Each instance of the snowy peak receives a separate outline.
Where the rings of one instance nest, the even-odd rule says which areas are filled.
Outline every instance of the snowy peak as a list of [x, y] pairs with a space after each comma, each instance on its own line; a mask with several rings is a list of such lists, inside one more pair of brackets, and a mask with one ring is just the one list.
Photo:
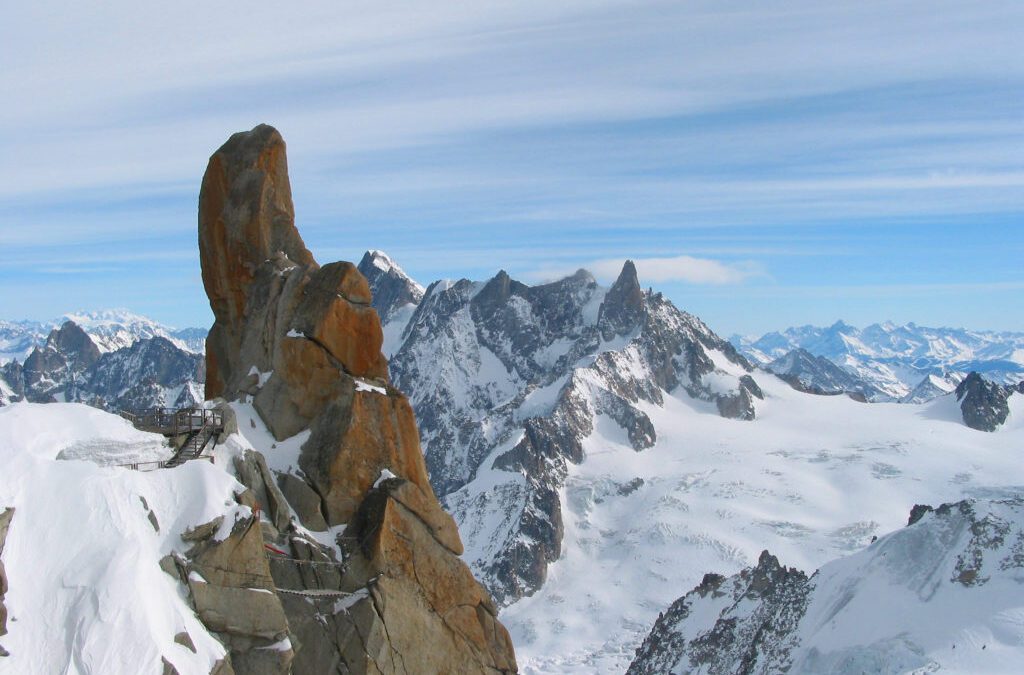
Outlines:
[[900, 325], [887, 321], [859, 329], [840, 321], [828, 327], [802, 326], [753, 338], [737, 337], [732, 340], [740, 350], [758, 363], [765, 364], [781, 357], [795, 348], [802, 348], [814, 355], [826, 358], [861, 380], [873, 386], [893, 400], [917, 400], [926, 393], [927, 386], [911, 397], [911, 393], [929, 374], [944, 377], [946, 373], [978, 371], [990, 379], [1006, 384], [1024, 379], [1024, 333], [973, 331], [960, 328], [932, 328], [910, 323]]
[[886, 399], [885, 394], [873, 386], [859, 379], [823, 357], [814, 355], [802, 348], [797, 348], [766, 365], [767, 370], [777, 375], [799, 390], [820, 395], [833, 395], [846, 393], [858, 395], [867, 400]]
[[1017, 498], [993, 500], [966, 500], [932, 509], [916, 507], [912, 525], [884, 537], [854, 555], [828, 563], [809, 579], [797, 570], [784, 568], [765, 551], [756, 565], [728, 578], [713, 574], [661, 615], [628, 671], [632, 675], [674, 672], [812, 673], [835, 672], [929, 672], [948, 669], [960, 672], [1012, 672], [1024, 657], [1024, 625], [1004, 620], [1024, 609], [1019, 589], [1024, 580], [1024, 559], [1019, 552], [1024, 540], [1024, 500]]
[[6, 321], [0, 320], [0, 364], [6, 363], [12, 360], [24, 361], [34, 348], [45, 343], [46, 338], [53, 326], [39, 322], [29, 321]]
[[405, 326], [389, 367], [394, 384], [408, 393], [415, 408], [431, 483], [461, 525], [470, 563], [499, 601], [506, 602], [534, 592], [545, 581], [547, 565], [558, 559], [561, 543], [561, 488], [571, 466], [585, 460], [584, 442], [603, 433], [622, 436], [636, 453], [653, 447], [659, 435], [645, 409], [663, 406], [667, 396], [678, 395], [695, 401], [712, 415], [750, 421], [755, 415], [755, 400], [763, 396], [746, 360], [696, 318], [679, 310], [661, 295], [641, 291], [634, 264], [627, 262], [612, 288], [603, 289], [585, 269], [552, 283], [529, 286], [501, 271], [485, 282], [443, 281], [433, 283]]
[[[62, 317], [64, 321], [72, 321], [90, 335], [101, 352], [107, 352], [129, 346], [137, 340], [154, 337], [172, 338], [170, 329], [148, 318], [124, 309], [109, 309], [90, 312], [81, 311], [69, 313]], [[179, 344], [180, 347], [185, 348], [185, 344]]]
[[915, 404], [924, 403], [953, 392], [962, 379], [962, 375], [957, 373], [946, 373], [942, 375], [930, 374], [924, 377], [904, 398], [900, 399], [900, 403]]
[[385, 324], [392, 320], [396, 315], [409, 305], [415, 306], [423, 299], [424, 288], [410, 277], [389, 257], [384, 252], [377, 250], [366, 251], [357, 268], [368, 281], [372, 295], [372, 304]]
[[155, 337], [161, 337], [171, 340], [181, 349], [196, 353], [204, 353], [206, 329], [198, 328], [173, 329], [148, 318], [124, 309], [106, 309], [108, 310], [71, 312], [52, 322], [14, 321], [0, 321], [0, 364], [12, 360], [24, 361], [35, 347], [43, 345], [51, 331], [71, 322], [87, 334], [101, 353], [113, 351], [130, 345], [139, 340]]

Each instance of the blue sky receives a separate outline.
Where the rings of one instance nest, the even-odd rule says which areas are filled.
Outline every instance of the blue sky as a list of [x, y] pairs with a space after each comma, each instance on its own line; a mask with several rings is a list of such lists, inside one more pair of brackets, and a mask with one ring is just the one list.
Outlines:
[[0, 245], [0, 317], [46, 319], [70, 310], [126, 307], [173, 325], [206, 325], [211, 319], [197, 268], [196, 198], [207, 157], [233, 132], [265, 121], [279, 127], [287, 142], [299, 229], [318, 260], [356, 259], [368, 248], [384, 249], [424, 284], [438, 277], [487, 278], [501, 268], [526, 281], [549, 280], [584, 265], [607, 281], [627, 257], [637, 260], [642, 280], [724, 333], [751, 333], [805, 323], [894, 321], [1024, 331], [1024, 139], [1024, 5], [1019, 2], [620, 2], [616, 0], [471, 3], [307, 3], [298, 11], [277, 3], [105, 3], [102, 9], [36, 1], [7, 8], [0, 33]]

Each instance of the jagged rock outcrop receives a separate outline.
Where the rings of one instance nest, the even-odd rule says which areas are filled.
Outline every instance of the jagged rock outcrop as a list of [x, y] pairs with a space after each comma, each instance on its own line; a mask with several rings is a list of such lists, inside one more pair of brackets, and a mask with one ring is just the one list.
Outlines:
[[1009, 628], [1002, 617], [1014, 615], [1024, 606], [1018, 589], [1024, 578], [1024, 499], [1016, 497], [997, 500], [967, 500], [938, 507], [915, 506], [907, 527], [879, 539], [856, 554], [826, 564], [810, 578], [795, 569], [783, 567], [765, 551], [756, 566], [731, 577], [710, 574], [693, 590], [661, 614], [627, 672], [631, 675], [698, 672], [751, 674], [786, 673], [934, 672], [947, 668], [967, 672], [1001, 672], [1015, 658], [1004, 649], [1020, 643], [1024, 630], [1018, 623]]
[[[4, 597], [8, 590], [8, 580], [2, 559], [0, 559], [0, 638], [7, 633], [7, 612], [4, 602]], [[0, 556], [2, 556], [7, 533], [14, 514], [14, 508], [6, 508], [0, 512]], [[0, 657], [8, 656], [8, 654], [0, 644]]]
[[545, 581], [548, 564], [559, 558], [563, 534], [560, 492], [570, 465], [584, 460], [584, 443], [605, 420], [622, 431], [633, 449], [640, 452], [655, 445], [658, 433], [644, 408], [649, 405], [664, 406], [665, 397], [676, 394], [712, 404], [721, 416], [747, 421], [755, 416], [755, 401], [763, 396], [747, 361], [698, 319], [677, 309], [660, 294], [641, 290], [634, 263], [627, 261], [613, 285], [604, 289], [585, 269], [555, 282], [534, 286], [519, 283], [502, 270], [487, 282], [440, 281], [431, 285], [410, 319], [401, 324], [401, 341], [389, 365], [395, 382], [410, 395], [415, 406], [432, 485], [456, 517], [469, 544], [471, 565], [501, 604], [534, 592]]
[[[785, 673], [791, 666], [789, 655], [795, 644], [793, 633], [806, 608], [808, 598], [807, 577], [802, 571], [780, 565], [778, 559], [763, 550], [756, 566], [749, 568], [730, 578], [708, 573], [697, 588], [675, 602], [658, 619], [652, 631], [638, 650], [636, 658], [628, 670], [628, 675], [650, 675], [703, 669], [710, 673]], [[709, 611], [715, 617], [712, 629], [693, 636], [690, 624], [706, 618], [703, 613]]]
[[88, 374], [88, 382], [84, 393], [86, 402], [97, 402], [107, 409], [139, 409], [153, 407], [184, 408], [200, 403], [201, 397], [199, 388], [205, 377], [205, 363], [202, 355], [184, 351], [162, 336], [135, 341], [131, 346], [103, 354]]
[[52, 401], [66, 387], [71, 390], [72, 395], [87, 379], [86, 373], [99, 359], [100, 353], [97, 347], [83, 330], [72, 322], [68, 321], [50, 333], [44, 346], [35, 348], [25, 361], [22, 372], [24, 392], [29, 399], [38, 402]]
[[640, 286], [635, 265], [632, 261], [626, 260], [617, 279], [609, 289], [601, 306], [598, 317], [598, 327], [604, 340], [610, 340], [619, 335], [626, 335], [640, 323], [644, 308], [644, 296]]
[[[458, 557], [463, 549], [453, 520], [441, 509], [428, 480], [412, 409], [406, 397], [388, 383], [387, 363], [381, 352], [383, 335], [368, 283], [355, 266], [344, 262], [318, 266], [296, 230], [283, 141], [275, 129], [263, 125], [231, 137], [211, 158], [200, 195], [199, 240], [203, 279], [216, 320], [207, 340], [207, 396], [250, 401], [278, 442], [308, 431], [298, 459], [299, 471], [295, 475], [317, 499], [325, 526], [348, 525], [337, 542], [343, 554], [303, 537], [276, 516], [264, 539], [286, 555], [270, 569], [275, 587], [294, 590], [296, 597], [280, 593], [293, 640], [295, 672], [382, 672], [387, 673], [514, 672], [514, 652], [489, 596]], [[247, 474], [267, 488], [274, 484], [259, 465]], [[304, 491], [290, 479], [285, 479], [290, 494]]]
[[[225, 524], [223, 516], [182, 533], [181, 538], [192, 546], [184, 556], [171, 556], [161, 564], [168, 573], [176, 575], [189, 589], [189, 598], [200, 620], [227, 648], [229, 657], [224, 667], [239, 675], [288, 672], [295, 653], [289, 638], [289, 626], [281, 600], [274, 591], [275, 585], [264, 550], [264, 542], [259, 521], [252, 513], [235, 510], [233, 523]], [[244, 493], [238, 497], [241, 502], [253, 502], [256, 497]]]
[[1018, 387], [1003, 386], [986, 380], [978, 372], [971, 372], [956, 388], [954, 393], [959, 404], [965, 424], [969, 427], [980, 431], [993, 432], [1006, 421], [1009, 414], [1008, 397], [1018, 391]]

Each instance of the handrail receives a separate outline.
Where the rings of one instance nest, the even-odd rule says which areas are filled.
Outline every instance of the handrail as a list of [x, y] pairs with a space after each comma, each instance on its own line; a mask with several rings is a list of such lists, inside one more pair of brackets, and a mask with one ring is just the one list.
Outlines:
[[210, 427], [216, 432], [223, 430], [223, 413], [217, 410], [193, 407], [180, 409], [158, 408], [135, 410], [122, 410], [120, 415], [138, 429], [146, 431], [152, 431], [173, 436]]
[[220, 410], [191, 407], [182, 409], [164, 408], [156, 408], [120, 411], [120, 416], [128, 421], [139, 430], [158, 433], [170, 437], [189, 435], [171, 458], [161, 461], [131, 463], [118, 465], [138, 470], [150, 470], [174, 467], [187, 460], [213, 457], [199, 454], [205, 449], [208, 441], [224, 432], [224, 416]]
[[[130, 469], [140, 471], [149, 471], [167, 468], [170, 460], [161, 460], [157, 461], [137, 462], [131, 463], [115, 464], [110, 466]], [[194, 459], [206, 459], [213, 463], [216, 458], [212, 455], [200, 455]]]

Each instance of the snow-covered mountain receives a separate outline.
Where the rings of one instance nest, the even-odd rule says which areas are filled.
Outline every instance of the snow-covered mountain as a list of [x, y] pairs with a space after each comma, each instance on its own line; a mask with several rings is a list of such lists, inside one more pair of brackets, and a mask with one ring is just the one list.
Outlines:
[[809, 393], [832, 395], [844, 393], [858, 395], [867, 401], [886, 400], [888, 396], [869, 383], [865, 382], [823, 357], [814, 355], [802, 348], [797, 348], [765, 365], [765, 369], [781, 377], [795, 387], [802, 388]]
[[22, 365], [16, 359], [0, 366], [0, 406], [25, 399], [34, 402], [75, 401], [112, 409], [129, 409], [191, 406], [203, 400], [202, 384], [205, 379], [205, 361], [202, 355], [182, 349], [179, 344], [161, 336], [139, 338], [127, 346], [104, 352], [100, 350], [90, 335], [71, 320], [51, 331], [42, 346], [34, 346]]
[[108, 310], [71, 312], [53, 321], [45, 322], [23, 321], [0, 321], [0, 364], [15, 360], [24, 363], [34, 348], [43, 346], [50, 332], [70, 320], [85, 331], [101, 353], [128, 347], [140, 339], [159, 337], [167, 339], [183, 350], [200, 354], [204, 352], [207, 329], [201, 328], [174, 329], [125, 309], [106, 309]]
[[12, 360], [24, 361], [34, 348], [44, 344], [49, 333], [56, 326], [30, 321], [10, 321], [0, 320], [0, 364], [6, 363]]
[[402, 342], [389, 367], [395, 384], [408, 393], [416, 411], [432, 486], [463, 527], [468, 560], [500, 603], [534, 592], [545, 580], [547, 564], [559, 558], [562, 541], [562, 489], [569, 465], [583, 460], [582, 442], [601, 424], [624, 436], [637, 452], [654, 445], [657, 434], [641, 403], [661, 404], [665, 391], [679, 389], [726, 417], [753, 420], [760, 389], [749, 374], [750, 364], [696, 318], [679, 311], [660, 294], [642, 293], [633, 264], [628, 262], [611, 288], [601, 288], [585, 270], [553, 284], [530, 287], [515, 281], [502, 271], [488, 282], [437, 282], [431, 285], [401, 335]]
[[773, 375], [748, 371], [749, 364], [706, 326], [656, 294], [642, 292], [629, 267], [610, 290], [600, 287], [586, 271], [549, 285], [529, 287], [500, 274], [487, 282], [434, 282], [402, 331], [391, 365], [392, 379], [414, 402], [433, 485], [457, 520], [466, 548], [465, 558], [505, 606], [500, 617], [513, 634], [521, 668], [525, 673], [624, 672], [659, 612], [711, 570], [731, 574], [756, 563], [765, 548], [808, 571], [867, 545], [872, 536], [897, 528], [912, 505], [1015, 493], [1024, 485], [1019, 449], [1024, 439], [1024, 393], [1006, 393], [1007, 417], [993, 434], [980, 433], [966, 426], [960, 401], [952, 394], [919, 406], [859, 403], [845, 396], [819, 396], [800, 392]]
[[948, 373], [944, 376], [929, 374], [899, 401], [902, 403], [913, 404], [920, 404], [951, 393], [963, 378], [957, 373]]
[[358, 266], [359, 270], [367, 280], [373, 297], [373, 305], [381, 318], [384, 334], [383, 354], [389, 359], [400, 345], [402, 333], [423, 297], [425, 292], [424, 287], [410, 277], [382, 251], [372, 250], [365, 253]]
[[1024, 333], [976, 331], [959, 328], [929, 328], [912, 323], [898, 325], [888, 322], [868, 326], [861, 329], [839, 321], [828, 327], [805, 326], [789, 328], [780, 332], [771, 332], [759, 337], [732, 336], [731, 340], [741, 352], [758, 364], [766, 364], [800, 347], [813, 355], [825, 357], [858, 378], [878, 388], [893, 400], [910, 399], [911, 391], [923, 384], [930, 374], [954, 381], [969, 372], [976, 371], [993, 381], [1009, 384], [1024, 379]]
[[658, 619], [627, 672], [631, 675], [696, 672], [757, 674], [794, 673], [937, 672], [1016, 673], [1024, 659], [1024, 624], [1018, 619], [1024, 612], [1024, 495], [1000, 499], [972, 499], [937, 507], [915, 507], [908, 526], [877, 540], [863, 550], [827, 564], [809, 578], [803, 572], [783, 566], [765, 550], [755, 566], [729, 577], [709, 573], [693, 591], [673, 603]]

